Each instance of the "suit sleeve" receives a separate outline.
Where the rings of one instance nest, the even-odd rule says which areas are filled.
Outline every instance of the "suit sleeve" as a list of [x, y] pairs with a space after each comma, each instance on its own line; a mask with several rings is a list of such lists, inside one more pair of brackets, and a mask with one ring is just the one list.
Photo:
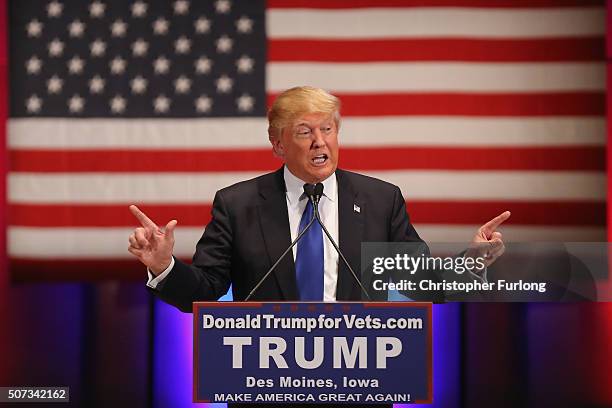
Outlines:
[[[430, 250], [426, 242], [422, 240], [411, 223], [406, 207], [405, 202], [400, 189], [397, 186], [394, 191], [392, 215], [390, 222], [390, 231], [389, 242], [399, 242], [410, 243], [410, 256], [415, 257], [430, 257]], [[391, 279], [396, 282], [405, 279], [417, 282], [424, 279], [439, 280], [438, 274], [433, 271], [420, 269], [413, 274], [406, 273], [405, 271], [396, 271], [391, 275]], [[440, 302], [444, 300], [444, 296], [443, 292], [435, 291], [426, 293], [419, 290], [415, 291], [402, 291], [401, 293], [413, 300]]]
[[399, 188], [395, 186], [393, 200], [393, 208], [392, 208], [390, 224], [388, 242], [408, 242], [421, 243], [426, 246], [425, 242], [420, 237], [412, 225], [407, 212], [404, 199]]
[[185, 312], [192, 312], [192, 302], [196, 301], [215, 300], [227, 293], [231, 282], [231, 264], [233, 240], [232, 235], [232, 225], [230, 212], [223, 198], [221, 192], [217, 192], [213, 201], [212, 218], [197, 244], [192, 264], [188, 265], [175, 258], [175, 265], [161, 285], [161, 289], [153, 291], [160, 299], [175, 306]]
[[[394, 199], [394, 207], [391, 225], [392, 236], [390, 241], [395, 242], [404, 242], [415, 243], [411, 247], [411, 256], [416, 257], [422, 256], [427, 257], [431, 256], [430, 250], [428, 246], [420, 237], [410, 222], [401, 191], [397, 188]], [[460, 282], [470, 282], [475, 281], [482, 282], [483, 278], [470, 272], [459, 275], [453, 271], [448, 271], [437, 269], [419, 269], [412, 275], [396, 272], [390, 277], [396, 282], [402, 279], [407, 279], [418, 283], [420, 280], [430, 280], [436, 282], [440, 282], [446, 278], [451, 281], [454, 280]], [[414, 300], [418, 300], [440, 302], [447, 300], [486, 300], [486, 294], [479, 291], [472, 292], [469, 296], [462, 293], [455, 294], [442, 291], [443, 290], [425, 292], [418, 290], [416, 291], [402, 291], [402, 294]], [[465, 251], [454, 256], [458, 258], [464, 256]]]

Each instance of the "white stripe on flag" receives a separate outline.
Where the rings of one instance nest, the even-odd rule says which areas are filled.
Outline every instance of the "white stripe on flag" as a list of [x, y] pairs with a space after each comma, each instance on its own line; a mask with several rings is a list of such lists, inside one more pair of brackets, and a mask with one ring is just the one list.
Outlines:
[[[14, 149], [51, 149], [74, 150], [133, 149], [140, 150], [166, 148], [171, 149], [232, 149], [269, 148], [266, 118], [206, 119], [129, 119], [97, 119], [13, 118], [8, 121], [8, 147]], [[538, 146], [606, 146], [606, 118], [592, 117], [544, 117], [504, 118], [424, 117], [412, 116], [408, 117], [347, 117], [342, 119], [340, 135], [340, 147], [375, 146]]]
[[[502, 225], [499, 230], [503, 233], [504, 242], [531, 242], [570, 241], [574, 242], [606, 241], [606, 227], [585, 227], [573, 226], [569, 227], [549, 226], [524, 226]], [[444, 224], [420, 226], [417, 224], [415, 227], [421, 238], [427, 242], [469, 242], [480, 225], [469, 226], [443, 225]]]
[[[67, 174], [9, 173], [8, 200], [13, 203], [136, 203], [140, 202], [157, 203], [200, 203], [211, 202], [216, 190], [259, 175], [253, 172], [226, 173], [103, 174], [93, 173]], [[397, 185], [401, 188], [406, 200], [512, 200], [527, 201], [550, 200], [606, 200], [606, 175], [598, 172], [492, 171], [453, 172], [449, 171], [375, 171], [364, 173]]]
[[8, 120], [8, 143], [11, 148], [54, 149], [102, 149], [120, 148], [144, 150], [148, 148], [170, 147], [181, 148], [243, 148], [269, 146], [267, 138], [267, 122], [265, 118], [162, 119], [124, 119], [32, 118], [13, 119]]
[[436, 37], [525, 38], [590, 36], [605, 35], [605, 7], [600, 7], [578, 8], [481, 9], [475, 8], [380, 8], [328, 10], [300, 9], [268, 9], [266, 17], [267, 33], [270, 38], [338, 38], [357, 39], [361, 38]]
[[[127, 250], [129, 236], [135, 228], [48, 228], [8, 227], [9, 245], [9, 255], [16, 257], [54, 258], [58, 259], [65, 258], [81, 259], [107, 257], [118, 258], [134, 258]], [[197, 228], [188, 228], [180, 227], [175, 230], [176, 241], [174, 254], [181, 257], [193, 255], [196, 243], [204, 231], [204, 226]]]
[[606, 83], [605, 63], [472, 63], [443, 63], [410, 62], [406, 63], [271, 63], [267, 65], [267, 87], [270, 92], [279, 92], [292, 87], [297, 83], [304, 83], [334, 92], [350, 93], [417, 92], [493, 92], [604, 91]]
[[[133, 232], [134, 228], [46, 228], [8, 227], [9, 255], [13, 257], [56, 259], [70, 258], [79, 259], [98, 259], [102, 257], [131, 259], [134, 257], [127, 251], [129, 235]], [[527, 241], [605, 241], [606, 234], [605, 227], [510, 226], [501, 227], [506, 242]], [[415, 226], [421, 238], [429, 242], [469, 242], [479, 226], [458, 225], [428, 225], [421, 227]], [[195, 245], [204, 231], [204, 227], [187, 228], [178, 226], [175, 233], [176, 239], [174, 255], [191, 258], [195, 249]]]

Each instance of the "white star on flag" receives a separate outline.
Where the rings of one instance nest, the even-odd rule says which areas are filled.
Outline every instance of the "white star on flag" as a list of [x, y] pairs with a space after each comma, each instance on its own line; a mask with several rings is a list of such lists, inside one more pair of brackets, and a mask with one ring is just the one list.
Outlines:
[[122, 37], [126, 34], [127, 28], [127, 24], [120, 19], [115, 21], [111, 24], [111, 32], [113, 37]]
[[147, 80], [141, 76], [139, 75], [138, 75], [130, 81], [130, 85], [133, 93], [137, 94], [141, 94], [142, 93], [146, 90], [147, 86]]
[[90, 79], [89, 84], [89, 88], [91, 93], [96, 94], [100, 93], [104, 90], [105, 84], [105, 80], [100, 77], [99, 75], [95, 75], [94, 77]]
[[144, 17], [146, 14], [148, 6], [147, 4], [141, 1], [137, 1], [132, 5], [131, 9], [133, 17]]
[[233, 81], [231, 78], [224, 74], [216, 80], [216, 82], [217, 92], [222, 93], [229, 93], [231, 90], [233, 86]]
[[212, 65], [212, 61], [208, 58], [204, 56], [201, 56], [196, 60], [194, 64], [195, 66], [195, 70], [197, 74], [206, 74], [210, 72]]
[[126, 61], [119, 56], [118, 56], [111, 60], [110, 65], [111, 73], [117, 75], [121, 74], [125, 71], [126, 65]]
[[86, 62], [77, 55], [72, 58], [68, 61], [68, 68], [70, 73], [73, 74], [78, 74], [82, 73], [85, 63]]
[[63, 5], [57, 1], [54, 0], [47, 5], [47, 12], [49, 17], [54, 17], [56, 18], [61, 16], [63, 8]]
[[47, 81], [47, 88], [49, 93], [52, 94], [56, 94], [60, 92], [62, 88], [63, 84], [63, 82], [58, 76], [54, 75], [48, 80]]
[[41, 35], [44, 25], [36, 19], [31, 20], [26, 26], [26, 30], [28, 34], [29, 37], [38, 37]]
[[188, 93], [191, 87], [191, 80], [185, 76], [181, 75], [181, 76], [177, 78], [174, 82], [175, 89], [176, 93], [183, 94]]
[[253, 69], [254, 64], [254, 60], [251, 58], [245, 55], [241, 56], [236, 62], [237, 70], [240, 73], [250, 73]]
[[212, 99], [206, 95], [202, 95], [195, 100], [196, 111], [202, 113], [209, 113], [212, 107]]
[[185, 0], [176, 0], [173, 5], [174, 13], [178, 15], [182, 15], [186, 14], [189, 10], [189, 2]]
[[160, 56], [153, 62], [154, 70], [156, 74], [165, 74], [169, 71], [170, 63], [169, 59], [165, 58], [164, 56]]
[[223, 35], [216, 40], [216, 44], [217, 52], [222, 53], [228, 53], [231, 51], [233, 44], [233, 40], [227, 36]]
[[42, 106], [42, 99], [37, 96], [35, 94], [31, 96], [26, 100], [26, 107], [28, 111], [28, 112], [35, 113], [39, 112]]
[[153, 22], [153, 30], [156, 35], [165, 35], [168, 31], [169, 27], [169, 23], [168, 20], [167, 20], [162, 17], [160, 17]]
[[249, 33], [252, 31], [253, 21], [247, 17], [246, 16], [242, 16], [241, 18], [236, 21], [236, 26], [238, 33], [240, 33], [244, 34]]
[[236, 101], [238, 109], [238, 111], [243, 112], [249, 112], [253, 109], [254, 103], [254, 98], [247, 94], [242, 94]]
[[178, 54], [186, 54], [190, 51], [191, 45], [191, 41], [187, 38], [184, 36], [180, 36], [175, 42], [175, 49]]
[[77, 38], [82, 36], [84, 32], [85, 28], [85, 24], [81, 22], [81, 21], [77, 19], [70, 23], [68, 27], [70, 37], [75, 37]]
[[92, 18], [100, 18], [104, 16], [106, 5], [99, 1], [94, 1], [89, 7], [90, 14]]
[[90, 47], [91, 55], [95, 57], [99, 57], [104, 55], [106, 48], [106, 43], [100, 39], [96, 39], [95, 41], [91, 43]]
[[231, 8], [231, 2], [228, 0], [217, 0], [215, 3], [215, 9], [217, 13], [222, 14], [226, 14], [230, 12]]
[[212, 99], [205, 95], [200, 95], [195, 101], [196, 111], [197, 111], [201, 113], [209, 113], [212, 108]]
[[41, 68], [43, 64], [41, 60], [34, 55], [27, 61], [26, 62], [26, 69], [29, 74], [35, 74], [39, 73]]
[[56, 38], [50, 42], [48, 46], [49, 55], [52, 57], [58, 57], [62, 55], [64, 48], [64, 43], [58, 39]]
[[200, 34], [204, 34], [209, 32], [211, 23], [210, 20], [205, 17], [200, 17], [194, 22], [194, 26], [196, 33]]
[[132, 50], [134, 56], [141, 57], [145, 55], [146, 55], [149, 46], [147, 42], [142, 39], [138, 39], [138, 40], [134, 42], [131, 46]]
[[162, 94], [155, 98], [153, 104], [154, 104], [154, 108], [157, 113], [164, 113], [168, 111], [170, 106], [170, 100]]
[[125, 110], [127, 104], [126, 99], [119, 95], [116, 95], [116, 96], [112, 98], [110, 102], [111, 112], [116, 113], [123, 113]]
[[74, 96], [69, 99], [68, 104], [70, 112], [77, 113], [81, 112], [83, 109], [85, 103], [84, 99], [77, 94], [74, 95]]

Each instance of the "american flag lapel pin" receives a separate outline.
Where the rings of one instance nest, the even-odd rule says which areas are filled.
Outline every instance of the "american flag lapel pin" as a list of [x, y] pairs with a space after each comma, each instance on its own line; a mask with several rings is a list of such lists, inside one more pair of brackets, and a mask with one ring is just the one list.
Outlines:
[[356, 204], [354, 204], [354, 212], [358, 213], [362, 212], [361, 211], [360, 207]]

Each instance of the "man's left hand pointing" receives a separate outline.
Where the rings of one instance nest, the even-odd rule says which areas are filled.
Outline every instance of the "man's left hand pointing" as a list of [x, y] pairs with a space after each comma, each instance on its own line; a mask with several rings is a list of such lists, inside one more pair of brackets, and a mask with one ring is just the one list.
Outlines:
[[503, 241], [501, 232], [497, 231], [497, 228], [511, 216], [510, 211], [505, 211], [480, 227], [472, 240], [473, 248], [471, 252], [475, 249], [478, 254], [477, 256], [482, 256], [485, 260], [484, 262], [486, 266], [490, 266], [498, 258], [505, 252], [505, 246]]

